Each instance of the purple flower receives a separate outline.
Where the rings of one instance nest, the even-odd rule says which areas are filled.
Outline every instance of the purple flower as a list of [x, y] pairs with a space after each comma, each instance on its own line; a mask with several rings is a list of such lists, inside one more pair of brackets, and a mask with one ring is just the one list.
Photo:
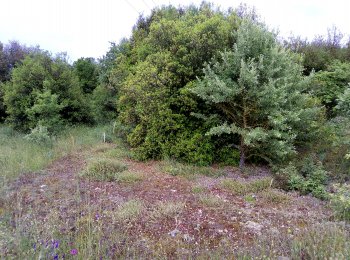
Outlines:
[[98, 220], [100, 219], [100, 215], [97, 213], [96, 212], [95, 219]]
[[33, 245], [33, 249], [36, 250], [36, 246], [37, 247], [35, 242]]
[[76, 249], [71, 249], [70, 252], [71, 255], [77, 255], [78, 254], [78, 250]]
[[56, 260], [60, 259], [59, 258], [57, 254], [56, 254], [53, 259]]
[[54, 240], [52, 246], [53, 244], [53, 248], [58, 248], [59, 246], [59, 240]]

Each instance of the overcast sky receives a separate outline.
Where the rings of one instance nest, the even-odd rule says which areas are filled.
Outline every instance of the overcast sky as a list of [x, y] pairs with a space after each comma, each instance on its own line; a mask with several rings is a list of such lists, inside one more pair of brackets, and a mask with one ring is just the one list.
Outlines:
[[[54, 53], [65, 51], [73, 61], [80, 57], [102, 57], [108, 49], [110, 40], [118, 42], [121, 38], [130, 36], [132, 27], [141, 13], [147, 15], [153, 7], [166, 4], [179, 5], [187, 5], [191, 3], [199, 4], [202, 0], [187, 1], [183, 0], [173, 0], [169, 1], [161, 0], [0, 0], [1, 13], [0, 18], [0, 41], [5, 43], [11, 40], [17, 40], [28, 45], [37, 45]], [[340, 29], [345, 35], [350, 35], [350, 0], [344, 0], [236, 0], [216, 0], [211, 2], [225, 9], [229, 7], [236, 7], [242, 2], [254, 7], [269, 27], [279, 29], [281, 36], [287, 36], [291, 34], [312, 38], [316, 35], [325, 35], [328, 28], [334, 25]]]

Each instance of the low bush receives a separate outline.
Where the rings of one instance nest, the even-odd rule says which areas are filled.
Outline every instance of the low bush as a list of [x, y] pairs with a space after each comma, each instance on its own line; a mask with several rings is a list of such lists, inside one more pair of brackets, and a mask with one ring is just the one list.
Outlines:
[[350, 221], [350, 184], [345, 184], [341, 185], [339, 184], [335, 184], [334, 186], [336, 190], [336, 192], [335, 193], [330, 195], [330, 204], [333, 209], [335, 213], [337, 218], [342, 219], [340, 220]]
[[47, 127], [39, 125], [33, 129], [32, 129], [30, 133], [24, 136], [25, 139], [32, 142], [39, 144], [50, 144], [52, 140], [51, 138], [48, 130]]
[[295, 165], [291, 163], [285, 167], [278, 170], [276, 174], [277, 184], [280, 188], [299, 191], [302, 194], [312, 194], [314, 197], [322, 199], [328, 199], [328, 194], [325, 186], [327, 182], [329, 173], [325, 170], [321, 162], [316, 160], [312, 157], [308, 157], [303, 160], [299, 166], [295, 166]]
[[88, 164], [87, 168], [81, 173], [81, 176], [86, 177], [92, 180], [103, 181], [114, 181], [118, 179], [118, 174], [119, 174], [124, 171], [127, 170], [127, 166], [125, 164], [109, 159], [96, 159], [98, 160], [94, 160]]

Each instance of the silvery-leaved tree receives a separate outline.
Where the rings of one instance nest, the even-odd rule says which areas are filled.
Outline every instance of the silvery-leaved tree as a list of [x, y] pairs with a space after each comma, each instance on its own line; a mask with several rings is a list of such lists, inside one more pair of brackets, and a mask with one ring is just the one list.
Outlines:
[[225, 119], [222, 124], [214, 127], [206, 134], [210, 135], [233, 134], [238, 136], [240, 141], [233, 145], [238, 148], [240, 153], [240, 168], [244, 167], [246, 159], [252, 156], [263, 158], [269, 163], [285, 159], [296, 151], [295, 141], [305, 135], [304, 130], [309, 130], [320, 111], [318, 107], [314, 105], [316, 101], [303, 91], [307, 79], [302, 76], [302, 67], [300, 63], [300, 57], [281, 47], [277, 40], [276, 35], [268, 31], [263, 25], [252, 22], [245, 19], [236, 33], [237, 40], [232, 49], [222, 53], [220, 59], [209, 64], [204, 69], [204, 77], [199, 80], [197, 86], [192, 89], [193, 92], [208, 103], [216, 106], [223, 114]]

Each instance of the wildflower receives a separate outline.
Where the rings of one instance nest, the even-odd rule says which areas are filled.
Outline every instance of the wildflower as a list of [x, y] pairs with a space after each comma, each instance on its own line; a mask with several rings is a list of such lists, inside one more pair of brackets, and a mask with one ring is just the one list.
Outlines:
[[78, 254], [78, 250], [76, 249], [72, 249], [71, 251], [70, 249], [70, 254], [73, 255], [77, 255]]
[[60, 259], [59, 258], [57, 254], [56, 254], [53, 259], [56, 260]]
[[59, 240], [54, 240], [52, 244], [53, 246], [53, 248], [58, 248], [59, 246]]
[[96, 212], [95, 219], [98, 220], [100, 219], [100, 215], [97, 213]]
[[35, 242], [33, 245], [33, 249], [36, 250], [36, 246], [37, 247]]

